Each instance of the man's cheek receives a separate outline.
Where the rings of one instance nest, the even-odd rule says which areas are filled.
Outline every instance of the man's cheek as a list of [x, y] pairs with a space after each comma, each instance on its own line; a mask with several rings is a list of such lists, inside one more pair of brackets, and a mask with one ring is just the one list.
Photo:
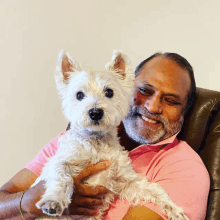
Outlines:
[[179, 120], [182, 114], [182, 110], [178, 108], [169, 108], [169, 110], [167, 112], [167, 118], [170, 123], [174, 123]]

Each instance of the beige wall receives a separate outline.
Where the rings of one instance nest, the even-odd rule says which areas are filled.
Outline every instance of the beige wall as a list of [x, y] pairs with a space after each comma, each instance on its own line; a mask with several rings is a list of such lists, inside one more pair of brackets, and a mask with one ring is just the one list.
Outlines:
[[134, 67], [141, 61], [157, 51], [177, 52], [187, 58], [194, 68], [197, 86], [220, 91], [220, 59], [218, 50], [219, 46], [220, 32], [219, 26], [220, 20], [220, 2], [216, 0], [209, 1], [205, 0], [158, 0], [154, 1], [142, 0], [137, 1], [127, 0], [81, 0], [0, 0], [0, 51], [1, 71], [0, 90], [1, 100], [0, 115], [1, 119], [0, 128], [1, 135], [0, 142], [0, 185], [2, 185], [27, 164], [45, 144], [55, 137], [66, 128], [67, 122], [62, 114], [61, 105], [55, 86], [54, 73], [57, 56], [61, 49], [67, 50], [76, 60], [85, 66], [94, 69], [102, 69], [111, 56], [114, 49], [121, 49], [129, 56]]

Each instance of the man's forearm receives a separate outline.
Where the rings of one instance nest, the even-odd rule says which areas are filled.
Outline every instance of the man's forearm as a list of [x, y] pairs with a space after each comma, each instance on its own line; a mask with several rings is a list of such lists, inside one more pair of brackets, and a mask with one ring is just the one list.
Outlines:
[[[5, 191], [1, 191], [0, 194], [0, 219], [5, 219], [18, 220], [22, 219], [19, 208], [21, 196], [23, 192], [11, 193]], [[38, 216], [37, 214], [29, 213], [26, 211], [25, 211], [22, 209], [22, 213], [24, 217], [26, 220], [35, 218]], [[24, 201], [28, 199], [23, 197], [22, 202], [22, 204], [29, 201]], [[22, 206], [20, 207], [22, 208]]]
[[163, 220], [163, 218], [153, 211], [144, 206], [136, 206], [138, 207], [130, 208], [126, 214], [123, 218], [122, 220], [134, 220], [138, 219], [147, 220]]

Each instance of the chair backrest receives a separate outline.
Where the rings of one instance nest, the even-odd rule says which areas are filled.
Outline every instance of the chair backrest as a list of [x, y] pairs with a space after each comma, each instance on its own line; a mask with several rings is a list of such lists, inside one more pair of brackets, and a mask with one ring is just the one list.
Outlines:
[[[197, 87], [197, 95], [195, 104], [193, 108], [189, 110], [185, 118], [184, 124], [182, 129], [178, 136], [178, 139], [184, 140], [199, 154], [205, 165], [209, 173], [211, 181], [208, 203], [206, 219], [204, 220], [215, 220], [220, 219], [220, 92], [205, 89]], [[69, 122], [67, 130], [71, 127]]]
[[197, 94], [196, 101], [194, 106], [188, 113], [185, 118], [185, 121], [181, 132], [178, 136], [179, 139], [184, 140], [199, 154], [205, 165], [209, 173], [211, 181], [209, 197], [206, 218], [205, 220], [215, 220], [220, 219], [220, 92], [205, 89], [201, 88], [197, 88]]

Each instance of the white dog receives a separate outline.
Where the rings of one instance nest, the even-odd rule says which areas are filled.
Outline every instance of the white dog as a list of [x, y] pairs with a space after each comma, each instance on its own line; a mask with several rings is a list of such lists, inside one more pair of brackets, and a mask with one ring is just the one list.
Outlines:
[[35, 205], [49, 216], [61, 216], [64, 210], [71, 202], [71, 196], [74, 191], [74, 187], [73, 176], [78, 175], [87, 165], [106, 160], [111, 161], [111, 165], [108, 169], [97, 174], [89, 178], [85, 183], [93, 186], [102, 185], [112, 191], [106, 195], [104, 199], [104, 205], [98, 208], [99, 213], [96, 217], [76, 216], [76, 219], [101, 219], [116, 194], [119, 198], [127, 200], [133, 207], [144, 203], [145, 202], [152, 202], [160, 205], [163, 212], [169, 219], [176, 220], [188, 220], [182, 209], [173, 203], [161, 186], [156, 183], [149, 183], [147, 179], [133, 170], [128, 153], [120, 144], [117, 135], [117, 127], [128, 112], [131, 96], [133, 91], [134, 77], [129, 60], [126, 56], [119, 51], [114, 51], [112, 61], [106, 65], [107, 71], [82, 71], [79, 65], [73, 60], [62, 50], [57, 63], [56, 74], [56, 83], [61, 97], [64, 114], [71, 125], [70, 130], [59, 138], [60, 146], [55, 156], [51, 158], [45, 166], [41, 175], [33, 185], [37, 184], [41, 180], [45, 180], [45, 186], [46, 190], [40, 201]]

